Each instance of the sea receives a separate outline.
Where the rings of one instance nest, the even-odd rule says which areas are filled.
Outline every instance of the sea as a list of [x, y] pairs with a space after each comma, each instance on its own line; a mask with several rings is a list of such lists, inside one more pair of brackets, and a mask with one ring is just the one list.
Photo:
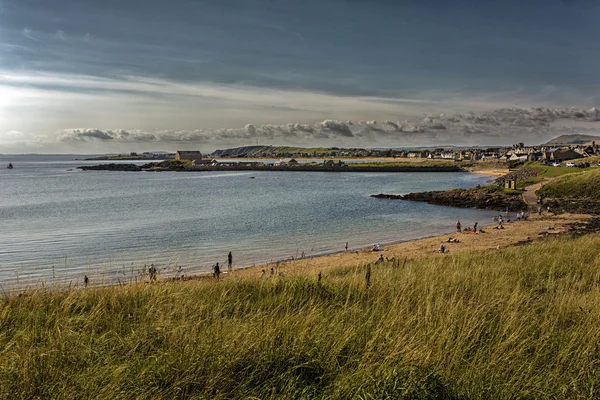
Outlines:
[[[346, 242], [350, 251], [370, 247], [377, 242], [383, 245], [453, 232], [457, 219], [465, 226], [490, 222], [498, 212], [437, 206], [416, 202], [371, 198], [371, 194], [385, 193], [392, 194], [471, 187], [485, 184], [492, 177], [467, 173], [365, 173], [252, 171], [222, 172], [129, 172], [83, 171], [76, 168], [82, 165], [96, 165], [100, 161], [82, 161], [87, 156], [67, 155], [0, 155], [0, 288], [5, 291], [42, 286], [66, 286], [81, 287], [85, 274], [93, 285], [126, 284], [146, 279], [147, 270], [152, 263], [158, 270], [159, 279], [208, 273], [217, 261], [226, 269], [227, 255], [232, 252], [234, 269], [303, 257], [311, 257], [345, 250]], [[6, 168], [9, 162], [15, 166], [12, 170]]]

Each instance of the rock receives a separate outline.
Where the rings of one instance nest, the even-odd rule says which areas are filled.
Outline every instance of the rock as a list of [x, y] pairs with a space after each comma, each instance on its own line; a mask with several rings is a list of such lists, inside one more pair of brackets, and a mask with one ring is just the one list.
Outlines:
[[100, 170], [105, 171], [120, 171], [137, 172], [142, 171], [142, 168], [147, 166], [141, 166], [134, 164], [120, 164], [112, 163], [110, 164], [103, 164], [92, 166], [80, 166], [76, 168], [86, 171], [87, 170], [96, 170], [96, 171]]
[[588, 198], [562, 197], [558, 197], [554, 198], [544, 198], [543, 203], [543, 210], [546, 211], [548, 206], [550, 208], [550, 212], [558, 214], [563, 213], [588, 214], [600, 214], [600, 200], [596, 199]]
[[522, 196], [518, 193], [506, 193], [494, 187], [479, 187], [468, 189], [454, 189], [446, 191], [435, 191], [415, 193], [410, 193], [406, 195], [400, 195], [380, 194], [370, 196], [376, 198], [395, 199], [415, 201], [422, 201], [429, 204], [465, 208], [473, 208], [503, 211], [507, 208], [511, 211], [516, 211], [527, 210], [527, 204], [523, 201]]

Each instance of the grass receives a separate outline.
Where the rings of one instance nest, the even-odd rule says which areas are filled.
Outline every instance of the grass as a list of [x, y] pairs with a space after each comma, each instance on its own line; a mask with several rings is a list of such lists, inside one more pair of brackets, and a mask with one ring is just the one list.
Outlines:
[[594, 170], [597, 168], [593, 167], [583, 169], [579, 168], [571, 168], [563, 166], [559, 167], [547, 166], [540, 163], [534, 162], [530, 162], [525, 164], [522, 168], [534, 168], [540, 170], [540, 174], [534, 177], [521, 181], [517, 182], [517, 187], [521, 188], [544, 181], [548, 178], [553, 178], [564, 175], [576, 173], [584, 171]]
[[522, 196], [523, 192], [521, 190], [515, 189], [510, 189], [494, 185], [490, 185], [486, 186], [481, 186], [477, 188], [465, 189], [474, 191], [477, 190], [489, 193], [504, 193], [510, 195], [515, 195]]
[[165, 161], [158, 162], [155, 167], [161, 168], [165, 168], [173, 170], [186, 170], [192, 168], [192, 161], [190, 160], [163, 160]]
[[539, 190], [535, 193], [544, 197], [560, 197], [593, 198], [598, 199], [600, 196], [600, 168], [586, 169], [582, 172], [569, 174], [558, 178], [546, 184]]
[[371, 288], [365, 288], [365, 265], [354, 268], [328, 267], [319, 283], [316, 270], [312, 275], [289, 274], [281, 278], [233, 277], [220, 281], [164, 283], [49, 293], [44, 291], [4, 298], [0, 304], [0, 398], [121, 399], [225, 398], [330, 399], [497, 399], [598, 398], [600, 394], [600, 257], [598, 253], [600, 238], [592, 235], [576, 239], [559, 238], [524, 246], [473, 254], [428, 256], [420, 260], [390, 262], [372, 265]]

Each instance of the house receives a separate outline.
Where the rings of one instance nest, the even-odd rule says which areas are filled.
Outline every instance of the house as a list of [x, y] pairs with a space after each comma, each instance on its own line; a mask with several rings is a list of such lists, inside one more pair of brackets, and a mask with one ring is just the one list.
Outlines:
[[199, 162], [202, 160], [202, 155], [200, 151], [177, 151], [175, 154], [175, 160], [189, 160]]
[[574, 159], [581, 158], [582, 155], [571, 149], [566, 149], [554, 148], [556, 149], [551, 149], [545, 152], [545, 159], [549, 161], [562, 162]]
[[539, 161], [543, 159], [544, 153], [542, 152], [533, 152], [528, 155], [528, 161]]
[[406, 154], [406, 157], [411, 158], [427, 158], [429, 154], [429, 152], [427, 151], [411, 151]]
[[294, 166], [298, 165], [298, 161], [292, 158], [290, 159], [281, 159], [274, 163], [275, 166]]
[[528, 156], [526, 155], [519, 155], [515, 153], [514, 153], [507, 159], [510, 161], [522, 161], [524, 162], [528, 160]]
[[489, 153], [484, 153], [481, 157], [482, 160], [496, 160], [500, 158], [500, 155], [497, 153], [491, 153], [487, 152]]
[[197, 166], [201, 165], [208, 166], [208, 165], [213, 166], [219, 165], [218, 161], [215, 159], [204, 159], [202, 160], [192, 160], [192, 165]]

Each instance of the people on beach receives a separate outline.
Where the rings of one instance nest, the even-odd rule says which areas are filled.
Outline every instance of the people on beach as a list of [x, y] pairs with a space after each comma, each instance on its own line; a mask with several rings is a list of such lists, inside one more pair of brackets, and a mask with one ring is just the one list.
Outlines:
[[475, 234], [476, 233], [478, 232], [477, 230], [478, 226], [478, 222], [475, 222], [473, 230]]
[[457, 233], [460, 233], [461, 231], [461, 226], [462, 228], [460, 221], [458, 220], [456, 224], [456, 229]]
[[271, 267], [270, 272], [270, 277], [274, 277], [275, 275], [275, 271], [273, 267]]
[[156, 280], [157, 270], [153, 263], [151, 265], [148, 270], [150, 281], [154, 281]]
[[383, 256], [381, 253], [379, 257], [376, 262], [377, 263], [383, 263], [385, 261]]
[[538, 215], [541, 216], [542, 214], [542, 208], [540, 205], [538, 208]]
[[450, 237], [445, 241], [448, 243], [460, 243], [460, 240], [457, 238]]
[[228, 271], [231, 271], [232, 269], [232, 254], [233, 253], [229, 252], [228, 257]]
[[345, 250], [347, 253], [348, 249], [348, 242], [346, 242], [345, 246]]
[[379, 243], [375, 243], [377, 244], [374, 244], [372, 251], [376, 252], [383, 251], [383, 250], [380, 244]]
[[84, 288], [88, 288], [87, 287], [89, 283], [89, 279], [87, 275], [84, 275]]
[[265, 277], [266, 275], [266, 270], [264, 269], [262, 269], [261, 274], [261, 279]]
[[213, 267], [213, 278], [218, 279], [219, 279], [220, 273], [220, 267], [218, 261]]
[[444, 253], [446, 252], [446, 248], [444, 244], [442, 244], [438, 250], [436, 251], [440, 253]]

